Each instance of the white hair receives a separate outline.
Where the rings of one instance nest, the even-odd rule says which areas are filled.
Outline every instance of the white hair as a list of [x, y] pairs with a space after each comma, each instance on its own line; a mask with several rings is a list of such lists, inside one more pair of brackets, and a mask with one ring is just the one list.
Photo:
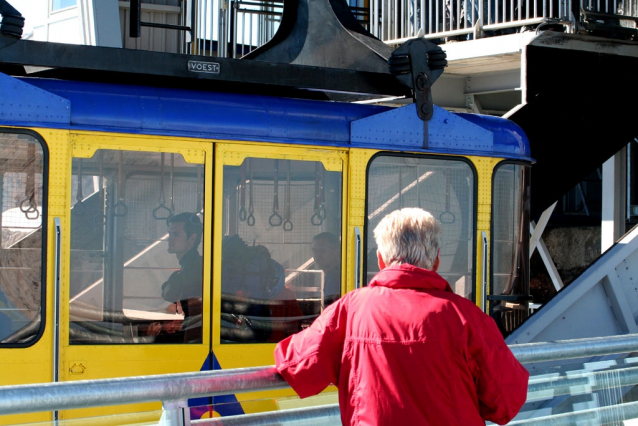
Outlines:
[[378, 249], [385, 264], [390, 265], [406, 263], [426, 269], [431, 269], [437, 257], [439, 250], [439, 239], [441, 232], [441, 226], [431, 213], [419, 208], [404, 208], [393, 212], [384, 217], [374, 230], [374, 235]]

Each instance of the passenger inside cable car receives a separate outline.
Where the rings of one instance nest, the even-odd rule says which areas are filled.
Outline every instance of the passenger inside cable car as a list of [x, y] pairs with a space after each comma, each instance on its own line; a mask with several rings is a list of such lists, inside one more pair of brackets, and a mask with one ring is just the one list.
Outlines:
[[[167, 222], [169, 227], [168, 252], [175, 254], [181, 269], [172, 273], [168, 280], [161, 285], [163, 299], [171, 303], [167, 309], [168, 313], [183, 315], [184, 320], [177, 320], [151, 323], [149, 327], [149, 335], [157, 335], [156, 342], [169, 343], [190, 340], [186, 334], [192, 335], [197, 334], [201, 336], [201, 322], [198, 327], [194, 327], [189, 320], [202, 313], [202, 295], [203, 259], [198, 250], [202, 239], [203, 227], [199, 218], [195, 213], [185, 212], [171, 217]], [[199, 333], [195, 329], [199, 328]]]
[[203, 253], [201, 248], [203, 209], [203, 166], [176, 153], [124, 151], [99, 149], [89, 158], [74, 158], [71, 215], [70, 344], [123, 343], [197, 343], [202, 341], [201, 299], [203, 292]]
[[222, 284], [221, 337], [222, 343], [244, 343], [277, 342], [309, 325], [327, 304], [341, 296], [341, 226], [342, 178], [340, 172], [327, 171], [320, 162], [258, 158], [247, 158], [238, 166], [224, 165], [224, 193], [222, 259]]

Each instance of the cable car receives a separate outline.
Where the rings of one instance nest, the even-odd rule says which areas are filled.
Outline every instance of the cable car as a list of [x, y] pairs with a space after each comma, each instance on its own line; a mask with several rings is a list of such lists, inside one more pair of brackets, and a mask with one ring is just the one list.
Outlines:
[[[9, 45], [0, 68], [0, 209], [0, 358], [2, 385], [78, 380], [271, 365], [276, 342], [308, 326], [329, 305], [345, 293], [365, 285], [377, 271], [372, 231], [383, 216], [403, 207], [422, 207], [436, 216], [443, 226], [440, 273], [456, 291], [496, 317], [506, 332], [527, 316], [530, 152], [527, 138], [519, 127], [503, 118], [453, 113], [434, 107], [427, 123], [418, 116], [417, 104], [395, 107], [317, 99], [316, 91], [298, 92], [309, 69], [294, 65], [279, 66], [282, 73], [300, 74], [293, 91], [255, 90], [255, 84], [238, 88], [231, 79], [210, 86], [197, 79], [174, 85], [148, 77], [120, 80], [118, 69], [95, 73], [89, 60], [31, 74], [16, 72]], [[191, 401], [193, 418], [253, 412], [296, 404], [292, 390], [267, 394], [241, 394], [205, 401]], [[85, 46], [64, 46], [21, 41], [14, 44], [28, 63], [50, 67], [49, 58], [61, 61], [89, 52]], [[111, 414], [157, 410], [157, 403], [110, 408]], [[97, 49], [102, 61], [116, 63], [124, 54], [113, 49]], [[91, 410], [55, 413], [59, 420], [95, 416]], [[371, 74], [330, 70], [345, 83]], [[19, 417], [21, 421], [50, 420], [51, 412]], [[236, 60], [225, 60], [219, 68], [235, 66]], [[184, 64], [191, 56], [172, 55]], [[161, 63], [149, 61], [160, 75]], [[0, 421], [11, 423], [18, 418], [6, 417]]]

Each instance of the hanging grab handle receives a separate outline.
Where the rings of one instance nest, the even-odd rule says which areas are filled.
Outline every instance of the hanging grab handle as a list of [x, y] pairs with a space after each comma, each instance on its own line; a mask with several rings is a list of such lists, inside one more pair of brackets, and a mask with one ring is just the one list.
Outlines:
[[320, 170], [319, 163], [315, 163], [315, 192], [314, 209], [314, 213], [311, 218], [311, 224], [315, 226], [320, 226], [323, 222], [326, 217], [326, 212], [324, 204], [324, 189], [323, 176]]
[[250, 159], [247, 159], [250, 176], [249, 187], [249, 200], [248, 215], [246, 221], [247, 225], [251, 227], [255, 225], [255, 218], [253, 214], [254, 213], [253, 202], [253, 172], [251, 164]]
[[293, 224], [290, 219], [291, 217], [290, 205], [291, 191], [291, 176], [290, 178], [291, 170], [291, 161], [288, 159], [287, 181], [286, 188], [286, 196], [284, 216], [285, 220], [284, 219], [283, 227], [284, 231], [293, 231]]
[[82, 181], [83, 177], [82, 172], [82, 160], [80, 157], [78, 160], [77, 184], [76, 203], [72, 210], [78, 215], [84, 215], [86, 212], [86, 207], [83, 203], [83, 198], [84, 200], [83, 194]]
[[246, 177], [245, 163], [243, 163], [240, 168], [241, 173], [240, 192], [240, 209], [238, 217], [241, 222], [246, 221], [247, 217], [247, 212], [245, 207]]
[[279, 160], [275, 160], [274, 190], [272, 214], [269, 218], [269, 224], [274, 227], [282, 225], [283, 220], [282, 216], [278, 212], [279, 208], [278, 191], [278, 184], [279, 164]]
[[455, 222], [455, 215], [451, 212], [450, 207], [450, 199], [451, 195], [450, 186], [450, 172], [447, 168], [445, 173], [446, 183], [446, 203], [445, 201], [446, 210], [440, 214], [439, 219], [442, 224], [451, 224]]
[[169, 221], [172, 216], [173, 216], [173, 212], [169, 208], [165, 206], [164, 181], [164, 166], [165, 154], [161, 153], [160, 179], [160, 186], [159, 205], [152, 212], [153, 217], [157, 220], [162, 220]]
[[114, 211], [113, 215], [117, 217], [121, 217], [126, 216], [128, 212], [128, 208], [124, 202], [124, 198], [123, 189], [124, 191], [123, 182], [123, 152], [119, 152], [118, 171], [118, 202], [114, 205], [113, 209]]
[[[106, 224], [106, 216], [104, 211], [105, 199], [104, 180], [103, 171], [103, 158], [104, 154], [100, 152], [99, 175], [99, 189], [101, 197], [101, 206], [99, 206], [97, 213], [93, 216], [93, 221], [95, 225], [102, 226]], [[99, 231], [97, 226], [93, 228], [94, 233], [98, 233]]]
[[26, 218], [30, 220], [35, 220], [39, 218], [40, 214], [37, 203], [35, 199], [35, 165], [36, 159], [35, 144], [28, 144], [28, 163], [27, 180], [25, 190], [25, 199], [20, 202], [20, 210], [24, 213]]

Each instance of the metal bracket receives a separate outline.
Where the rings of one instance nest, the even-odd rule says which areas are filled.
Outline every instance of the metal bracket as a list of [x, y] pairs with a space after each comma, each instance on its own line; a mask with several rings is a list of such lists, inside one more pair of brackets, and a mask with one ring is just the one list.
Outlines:
[[431, 120], [433, 113], [433, 106], [431, 88], [434, 83], [442, 73], [447, 64], [446, 54], [440, 46], [421, 38], [415, 38], [408, 41], [394, 51], [388, 61], [390, 72], [403, 84], [411, 88], [413, 98], [417, 105], [417, 114], [424, 121]]
[[22, 36], [25, 19], [14, 7], [9, 4], [7, 0], [0, 0], [0, 15], [2, 15], [2, 19], [0, 22], [0, 35], [20, 39]]

